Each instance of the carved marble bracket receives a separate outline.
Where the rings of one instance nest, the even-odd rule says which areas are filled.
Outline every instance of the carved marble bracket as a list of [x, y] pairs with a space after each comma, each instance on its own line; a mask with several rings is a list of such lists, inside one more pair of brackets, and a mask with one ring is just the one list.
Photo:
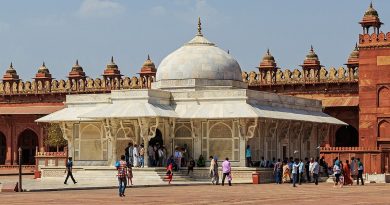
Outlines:
[[157, 119], [156, 117], [154, 122], [152, 119], [153, 118], [138, 118], [138, 122], [140, 129], [140, 134], [143, 139], [148, 141], [155, 136], [157, 127], [158, 127], [160, 119], [158, 116]]
[[258, 119], [256, 118], [254, 119], [239, 119], [239, 134], [242, 139], [248, 140], [254, 137], [255, 133], [255, 129], [256, 129], [258, 123]]
[[192, 138], [196, 141], [198, 141], [200, 138], [200, 134], [199, 134], [201, 130], [201, 121], [197, 120], [191, 120], [191, 130]]
[[72, 124], [70, 123], [62, 122], [58, 125], [60, 125], [60, 128], [63, 134], [63, 138], [69, 142], [67, 143], [71, 143], [73, 138], [72, 134], [72, 129], [70, 128]]
[[175, 133], [176, 119], [174, 118], [169, 118], [168, 121], [169, 131], [169, 135], [170, 139], [173, 139], [175, 137]]

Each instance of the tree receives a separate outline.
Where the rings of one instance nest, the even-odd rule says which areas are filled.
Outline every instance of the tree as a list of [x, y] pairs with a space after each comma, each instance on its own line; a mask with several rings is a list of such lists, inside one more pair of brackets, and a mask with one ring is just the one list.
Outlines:
[[59, 147], [67, 146], [67, 139], [66, 141], [63, 137], [63, 134], [59, 125], [60, 124], [50, 124], [47, 129], [48, 136], [47, 137], [44, 142], [46, 146], [52, 147], [56, 147], [58, 153]]

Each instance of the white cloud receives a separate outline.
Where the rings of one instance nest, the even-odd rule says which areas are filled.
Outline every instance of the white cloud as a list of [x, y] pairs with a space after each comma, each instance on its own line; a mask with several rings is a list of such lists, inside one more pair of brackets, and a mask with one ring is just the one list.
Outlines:
[[116, 15], [124, 12], [125, 11], [125, 7], [119, 3], [113, 0], [84, 0], [81, 4], [81, 5], [78, 12], [80, 16], [89, 17], [108, 17]]

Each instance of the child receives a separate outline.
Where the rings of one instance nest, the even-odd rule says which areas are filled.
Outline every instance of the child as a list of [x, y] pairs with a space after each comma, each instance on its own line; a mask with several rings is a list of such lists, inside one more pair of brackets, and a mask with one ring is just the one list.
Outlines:
[[133, 176], [132, 169], [131, 165], [129, 166], [128, 167], [127, 172], [128, 170], [127, 176], [127, 180], [128, 180], [127, 184], [129, 185], [133, 185], [132, 180]]
[[193, 168], [195, 167], [195, 162], [191, 157], [189, 162], [187, 175], [189, 175], [190, 171], [193, 172]]
[[168, 181], [169, 179], [168, 184], [172, 184], [171, 183], [173, 176], [173, 172], [172, 168], [173, 166], [171, 162], [167, 167], [167, 172], [166, 173]]

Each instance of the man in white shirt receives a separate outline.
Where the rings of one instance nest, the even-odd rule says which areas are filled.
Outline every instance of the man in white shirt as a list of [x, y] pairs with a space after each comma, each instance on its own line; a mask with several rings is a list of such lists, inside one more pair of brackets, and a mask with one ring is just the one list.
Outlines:
[[180, 170], [181, 166], [181, 165], [182, 154], [179, 147], [177, 147], [175, 151], [175, 153], [174, 157], [175, 157], [178, 170]]
[[313, 162], [313, 158], [311, 158], [310, 166], [309, 170], [310, 168], [310, 173], [312, 174], [315, 185], [318, 185], [318, 180], [319, 168], [320, 168], [319, 166], [318, 159], [314, 159], [316, 160]]

